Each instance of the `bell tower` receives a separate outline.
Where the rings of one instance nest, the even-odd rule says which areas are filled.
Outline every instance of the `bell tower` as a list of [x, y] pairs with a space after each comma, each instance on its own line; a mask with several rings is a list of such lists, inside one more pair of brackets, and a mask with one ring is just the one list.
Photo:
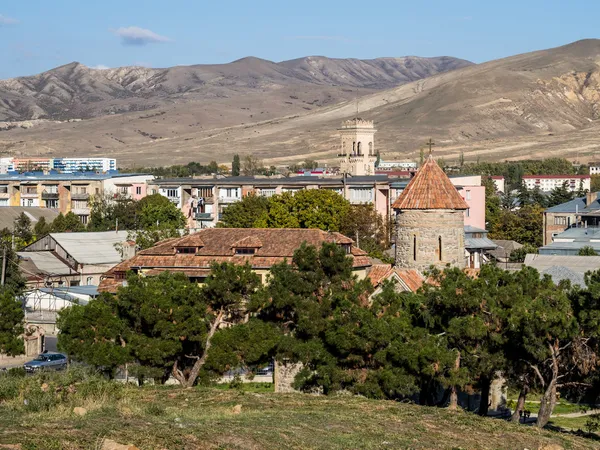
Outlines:
[[374, 135], [376, 131], [372, 121], [360, 119], [359, 117], [342, 122], [342, 127], [338, 129], [341, 137], [340, 167], [342, 173], [346, 173], [354, 176], [367, 175], [375, 175], [375, 169], [376, 155], [374, 147]]

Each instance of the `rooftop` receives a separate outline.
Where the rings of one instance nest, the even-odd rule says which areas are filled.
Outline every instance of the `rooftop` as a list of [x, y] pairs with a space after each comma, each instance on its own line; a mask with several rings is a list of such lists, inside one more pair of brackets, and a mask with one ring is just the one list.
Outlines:
[[239, 186], [243, 185], [264, 186], [296, 185], [300, 186], [311, 185], [329, 185], [342, 186], [344, 183], [349, 185], [364, 184], [386, 183], [391, 179], [386, 175], [376, 175], [372, 176], [348, 176], [345, 180], [341, 177], [296, 176], [292, 177], [280, 177], [276, 178], [244, 176], [236, 177], [210, 178], [191, 178], [193, 177], [156, 179], [148, 184], [161, 185], [182, 185], [182, 184], [194, 186], [226, 186], [230, 185]]
[[437, 164], [431, 154], [427, 160], [414, 176], [393, 205], [393, 209], [404, 210], [450, 209], [459, 210], [467, 210], [468, 206], [448, 177], [444, 172]]
[[524, 175], [523, 174], [522, 179], [586, 179], [590, 178], [590, 175], [578, 175], [566, 174], [564, 175]]
[[596, 270], [600, 268], [600, 256], [557, 255], [527, 254], [524, 263], [525, 265], [536, 268], [539, 272], [543, 272], [548, 269], [554, 266], [559, 266], [566, 267], [575, 272], [582, 274], [584, 274], [588, 271]]
[[12, 174], [0, 174], [0, 182], [7, 181], [62, 181], [81, 180], [100, 181], [115, 178], [119, 178], [139, 176], [147, 176], [152, 177], [152, 174], [138, 173], [113, 173], [109, 172], [105, 173], [87, 172], [59, 173], [51, 173], [45, 174], [42, 172], [24, 172], [26, 173]]
[[43, 216], [48, 223], [52, 222], [57, 215], [58, 217], [58, 211], [46, 208], [34, 207], [10, 206], [0, 207], [0, 229], [8, 228], [9, 230], [13, 229], [15, 220], [22, 212], [32, 221], [32, 228], [38, 221]]

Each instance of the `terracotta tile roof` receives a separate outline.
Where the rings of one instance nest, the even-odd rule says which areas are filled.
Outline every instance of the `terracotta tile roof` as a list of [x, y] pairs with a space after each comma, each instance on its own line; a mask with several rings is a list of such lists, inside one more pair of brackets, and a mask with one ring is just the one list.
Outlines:
[[[99, 291], [116, 292], [116, 287], [122, 284], [122, 280], [115, 284], [114, 279], [133, 269], [150, 269], [149, 274], [157, 274], [165, 270], [189, 273], [203, 273], [209, 269], [213, 262], [227, 262], [239, 264], [250, 263], [254, 269], [269, 269], [274, 265], [285, 261], [291, 263], [295, 250], [304, 242], [318, 248], [325, 242], [333, 242], [346, 245], [353, 245], [353, 240], [339, 233], [322, 231], [317, 229], [252, 229], [208, 228], [187, 236], [163, 241], [151, 248], [139, 252], [136, 256], [117, 265], [105, 273], [99, 287]], [[352, 247], [350, 253], [355, 268], [370, 267], [372, 262], [365, 251]], [[235, 255], [233, 248], [256, 248], [254, 255]], [[197, 253], [176, 253], [175, 247], [199, 247]]]
[[467, 210], [468, 206], [448, 177], [444, 172], [437, 164], [430, 154], [427, 160], [412, 179], [393, 205], [393, 209], [405, 210], [444, 209]]
[[375, 288], [381, 285], [384, 281], [393, 277], [400, 281], [400, 283], [410, 291], [415, 292], [422, 286], [425, 281], [424, 276], [418, 270], [412, 269], [404, 269], [394, 268], [388, 264], [379, 264], [371, 267], [371, 268], [367, 276]]

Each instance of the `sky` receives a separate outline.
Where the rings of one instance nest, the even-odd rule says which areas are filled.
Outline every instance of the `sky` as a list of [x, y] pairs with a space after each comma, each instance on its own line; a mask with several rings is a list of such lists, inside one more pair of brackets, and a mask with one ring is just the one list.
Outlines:
[[279, 61], [312, 55], [364, 59], [388, 56], [452, 56], [467, 59], [477, 63], [525, 52], [563, 45], [580, 39], [600, 37], [597, 21], [600, 16], [600, 0], [584, 0], [574, 3], [568, 0], [535, 0], [469, 1], [433, 0], [427, 1], [381, 0], [377, 2], [346, 0], [261, 1], [151, 0], [31, 0], [27, 1], [0, 1], [0, 78], [35, 74], [74, 61], [97, 68], [137, 65], [152, 67], [199, 64], [225, 63], [247, 56], [254, 56], [274, 61]]

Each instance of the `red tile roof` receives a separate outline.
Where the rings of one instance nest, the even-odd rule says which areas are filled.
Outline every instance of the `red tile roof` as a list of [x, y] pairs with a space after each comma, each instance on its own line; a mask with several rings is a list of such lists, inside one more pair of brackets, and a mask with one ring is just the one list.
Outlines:
[[[351, 245], [350, 254], [355, 268], [370, 267], [371, 263], [367, 253], [352, 246], [353, 240], [337, 232], [327, 232], [316, 229], [253, 229], [209, 228], [187, 236], [163, 241], [151, 248], [139, 252], [136, 256], [117, 265], [104, 274], [104, 278], [99, 285], [99, 291], [116, 292], [116, 287], [121, 284], [113, 281], [132, 269], [151, 269], [150, 274], [157, 274], [161, 271], [181, 271], [197, 277], [203, 270], [208, 270], [213, 262], [227, 262], [239, 264], [250, 263], [253, 268], [269, 269], [275, 264], [286, 261], [291, 263], [295, 250], [299, 248], [303, 242], [319, 248], [324, 242], [334, 242], [338, 244]], [[197, 253], [176, 253], [175, 247], [198, 247]], [[256, 253], [240, 255], [235, 254], [235, 248], [256, 248]]]
[[468, 205], [458, 192], [456, 188], [444, 172], [437, 164], [430, 154], [427, 160], [412, 179], [393, 205], [393, 209], [408, 210], [447, 209], [464, 210], [468, 209]]
[[412, 292], [416, 292], [423, 284], [425, 280], [424, 276], [417, 270], [413, 269], [406, 269], [394, 268], [390, 265], [385, 264], [373, 265], [367, 276], [375, 288], [380, 285], [386, 280], [396, 276], [405, 287]]

